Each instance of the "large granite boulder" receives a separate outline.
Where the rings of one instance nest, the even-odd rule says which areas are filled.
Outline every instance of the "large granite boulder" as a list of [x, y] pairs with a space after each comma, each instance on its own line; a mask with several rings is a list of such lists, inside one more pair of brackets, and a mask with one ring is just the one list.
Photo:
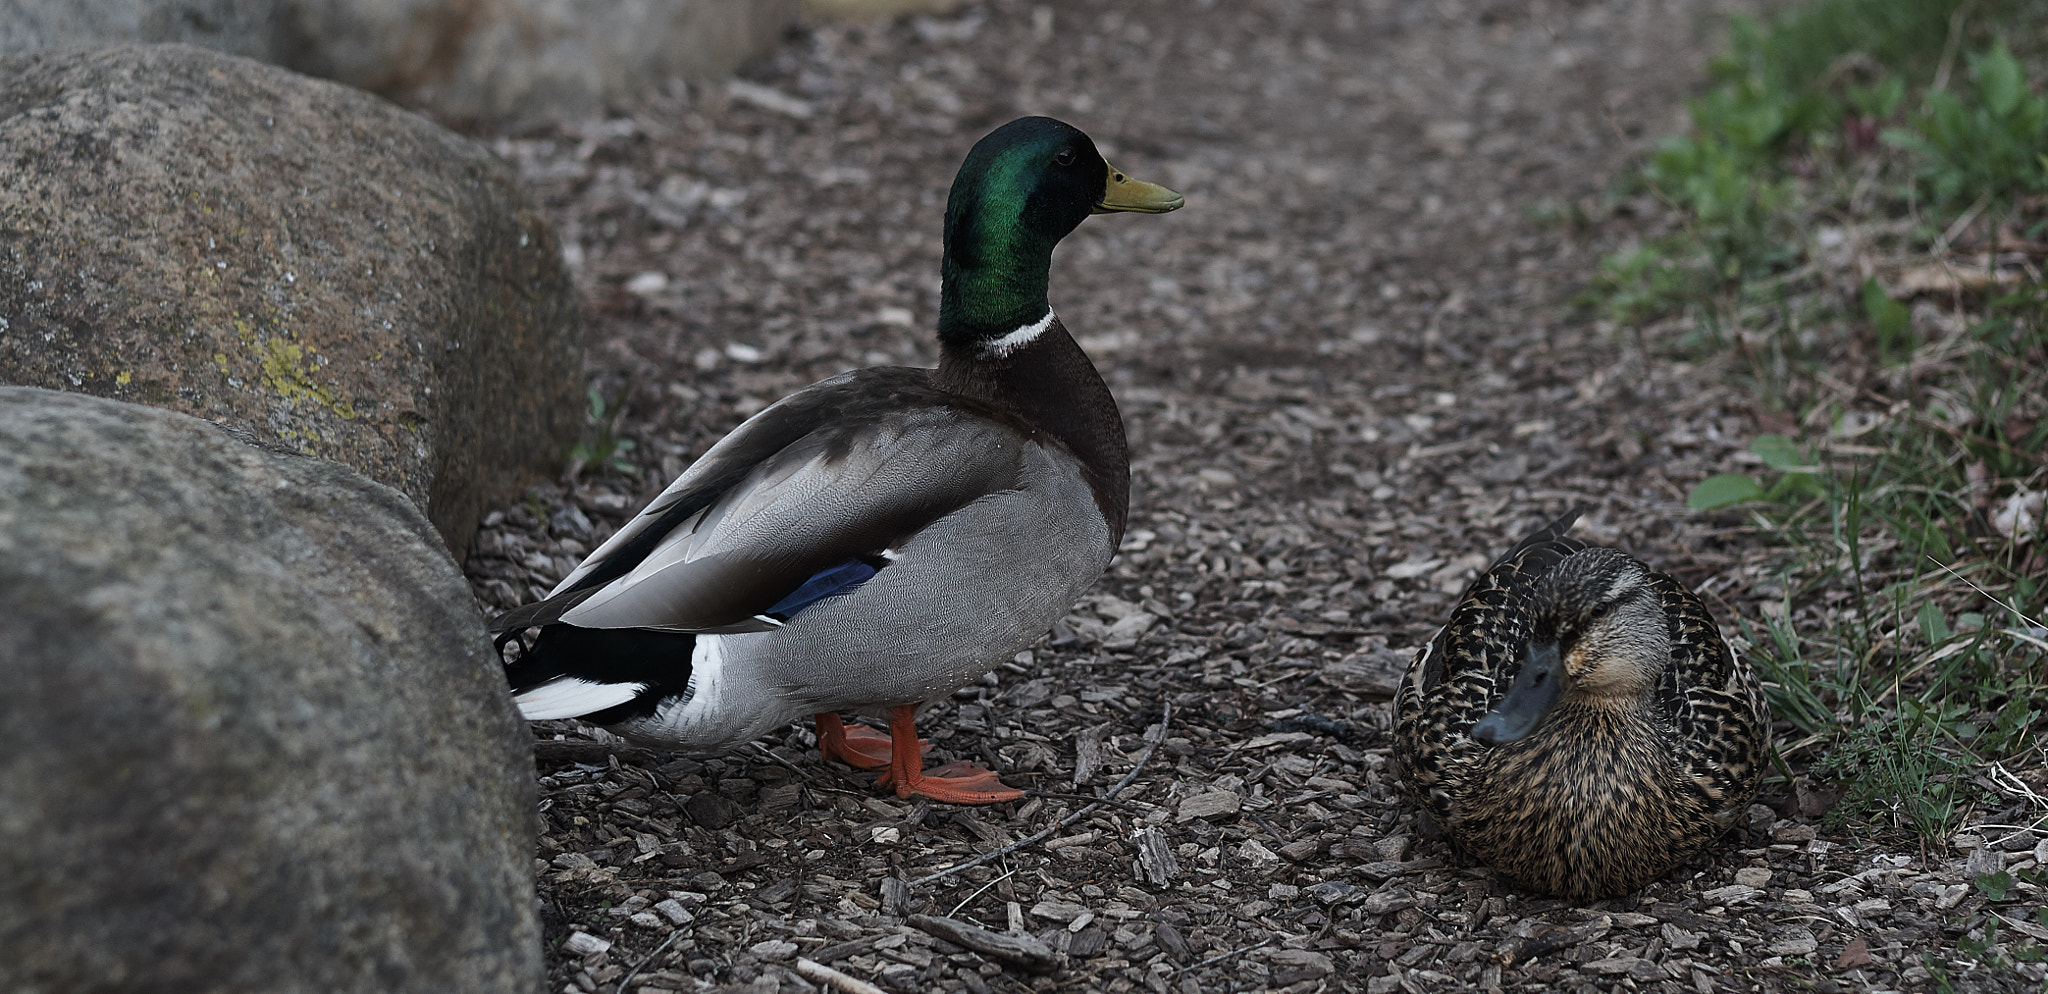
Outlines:
[[175, 413], [74, 394], [0, 387], [0, 718], [0, 988], [14, 994], [148, 991], [527, 992], [540, 982], [539, 934], [533, 900], [533, 786], [529, 734], [514, 712], [472, 596], [427, 523], [402, 495], [332, 462], [245, 445], [219, 426]]
[[726, 76], [744, 61], [768, 50], [796, 17], [798, 0], [501, 0], [489, 4], [456, 0], [351, 0], [343, 2], [294, 2], [290, 35], [303, 46], [281, 60], [295, 69], [361, 86], [446, 119], [495, 121], [569, 118], [603, 113], [607, 105], [629, 102], [675, 78], [698, 80]]
[[717, 78], [772, 47], [797, 14], [798, 0], [364, 0], [0, 0], [0, 55], [62, 46], [152, 42], [188, 42], [318, 75], [382, 94], [447, 119], [523, 120], [599, 114], [608, 102], [629, 101], [674, 79]]
[[281, 40], [279, 26], [280, 0], [0, 0], [0, 55], [75, 45], [103, 45], [130, 42], [183, 42], [272, 62]]
[[459, 554], [465, 549], [481, 512], [560, 470], [582, 420], [580, 351], [573, 290], [552, 234], [508, 167], [477, 144], [364, 92], [186, 45], [131, 46], [0, 57], [0, 382], [75, 391], [164, 407], [238, 426], [280, 445], [342, 462], [411, 496]]

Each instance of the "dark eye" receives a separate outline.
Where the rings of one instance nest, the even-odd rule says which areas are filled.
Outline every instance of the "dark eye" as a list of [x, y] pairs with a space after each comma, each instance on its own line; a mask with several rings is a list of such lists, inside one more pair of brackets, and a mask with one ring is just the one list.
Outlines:
[[1070, 166], [1074, 164], [1075, 160], [1075, 153], [1070, 149], [1063, 149], [1055, 155], [1055, 161], [1058, 165], [1065, 166]]

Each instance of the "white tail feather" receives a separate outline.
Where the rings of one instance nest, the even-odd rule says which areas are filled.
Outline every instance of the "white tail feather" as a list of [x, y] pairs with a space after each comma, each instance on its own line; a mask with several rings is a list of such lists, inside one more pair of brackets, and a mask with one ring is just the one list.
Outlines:
[[648, 686], [643, 683], [598, 683], [564, 675], [516, 695], [515, 702], [526, 720], [543, 720], [578, 717], [631, 701]]

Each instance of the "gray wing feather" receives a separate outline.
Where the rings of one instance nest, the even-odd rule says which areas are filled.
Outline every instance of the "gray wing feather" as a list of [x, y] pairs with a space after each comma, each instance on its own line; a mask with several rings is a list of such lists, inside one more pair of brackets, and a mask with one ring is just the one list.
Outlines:
[[856, 555], [877, 553], [981, 496], [1017, 487], [1020, 451], [1027, 442], [1011, 428], [942, 408], [919, 408], [858, 424], [818, 430], [767, 458], [720, 499], [675, 529], [636, 567], [564, 613], [562, 621], [588, 627], [628, 627], [707, 631], [743, 622], [818, 571]]

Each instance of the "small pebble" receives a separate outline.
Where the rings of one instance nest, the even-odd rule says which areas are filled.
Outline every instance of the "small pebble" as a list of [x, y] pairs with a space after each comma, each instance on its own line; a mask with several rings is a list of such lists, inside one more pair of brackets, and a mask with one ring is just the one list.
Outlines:
[[579, 956], [584, 956], [608, 950], [613, 943], [583, 931], [575, 931], [564, 941], [562, 947], [564, 951]]

